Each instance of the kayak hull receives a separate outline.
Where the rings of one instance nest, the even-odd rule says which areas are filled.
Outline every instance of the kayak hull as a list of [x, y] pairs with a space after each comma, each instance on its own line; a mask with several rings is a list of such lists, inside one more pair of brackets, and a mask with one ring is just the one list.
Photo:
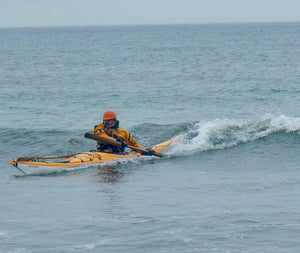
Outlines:
[[41, 174], [57, 173], [65, 171], [71, 171], [77, 169], [81, 169], [86, 168], [90, 166], [100, 164], [117, 159], [122, 159], [130, 157], [137, 157], [142, 155], [135, 153], [129, 153], [124, 155], [107, 153], [99, 152], [93, 151], [95, 152], [85, 152], [78, 154], [76, 154], [68, 158], [60, 159], [60, 161], [53, 161], [46, 159], [41, 159], [26, 161], [10, 159], [9, 162], [20, 171], [26, 175]]
[[[9, 162], [12, 165], [25, 175], [44, 174], [57, 173], [65, 171], [69, 171], [86, 168], [92, 166], [98, 165], [119, 159], [123, 159], [131, 157], [141, 157], [142, 154], [134, 152], [127, 152], [124, 154], [120, 154], [110, 153], [95, 151], [90, 151], [77, 154], [71, 155], [52, 157], [32, 157], [26, 158], [10, 159]], [[162, 143], [154, 145], [150, 148], [157, 152], [163, 150], [171, 144], [172, 140], [169, 140]]]

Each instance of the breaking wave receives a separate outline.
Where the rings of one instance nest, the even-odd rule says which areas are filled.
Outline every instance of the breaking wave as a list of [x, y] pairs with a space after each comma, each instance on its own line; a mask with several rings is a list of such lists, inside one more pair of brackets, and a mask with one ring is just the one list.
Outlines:
[[[300, 117], [290, 117], [283, 115], [276, 116], [268, 114], [258, 119], [251, 120], [231, 119], [217, 119], [209, 121], [187, 122], [165, 125], [152, 124], [148, 123], [139, 125], [130, 130], [134, 137], [145, 147], [162, 142], [175, 136], [175, 140], [169, 148], [163, 152], [173, 156], [188, 155], [198, 153], [204, 151], [229, 148], [244, 143], [252, 142], [277, 133], [285, 135], [291, 133], [300, 136]], [[54, 129], [50, 130], [10, 129], [0, 129], [0, 134], [2, 141], [2, 153], [5, 158], [8, 154], [11, 157], [19, 156], [44, 155], [42, 156], [69, 154], [87, 151], [94, 149], [96, 145], [94, 141], [88, 140], [83, 137], [84, 129], [80, 131], [63, 131]]]
[[210, 121], [202, 121], [194, 123], [189, 130], [180, 134], [175, 142], [171, 146], [168, 151], [169, 155], [177, 155], [194, 154], [203, 151], [222, 149], [229, 148], [244, 143], [252, 142], [276, 133], [293, 133], [300, 135], [300, 117], [289, 117], [282, 115], [276, 116], [268, 114], [257, 120], [243, 120], [221, 119], [217, 119]]

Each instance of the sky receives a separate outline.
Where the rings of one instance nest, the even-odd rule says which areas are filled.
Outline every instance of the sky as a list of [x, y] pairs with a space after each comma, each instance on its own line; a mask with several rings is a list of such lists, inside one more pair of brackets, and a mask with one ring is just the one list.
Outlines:
[[281, 22], [300, 21], [300, 0], [0, 0], [0, 27], [33, 27], [56, 26], [81, 26], [126, 25], [163, 24], [191, 24], [214, 23], [274, 22]]

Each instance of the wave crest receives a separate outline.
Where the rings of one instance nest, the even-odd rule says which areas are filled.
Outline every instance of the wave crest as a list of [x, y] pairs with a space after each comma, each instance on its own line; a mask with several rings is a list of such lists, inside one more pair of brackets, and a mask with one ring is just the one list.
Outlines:
[[288, 117], [283, 115], [276, 116], [268, 114], [257, 120], [242, 120], [220, 119], [216, 119], [211, 121], [195, 122], [187, 132], [182, 133], [171, 147], [168, 154], [175, 155], [193, 154], [204, 151], [229, 148], [239, 144], [254, 141], [271, 135], [280, 132], [286, 133], [295, 132], [300, 135], [300, 118], [296, 117]]

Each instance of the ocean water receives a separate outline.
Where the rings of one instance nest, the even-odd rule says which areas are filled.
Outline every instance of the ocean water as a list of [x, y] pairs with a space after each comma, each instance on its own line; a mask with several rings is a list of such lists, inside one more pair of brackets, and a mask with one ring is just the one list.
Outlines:
[[[55, 252], [172, 252], [281, 253], [300, 252], [300, 169], [300, 23], [260, 23], [254, 24], [225, 24], [203, 25], [80, 27], [48, 28], [20, 28], [0, 29], [0, 139], [0, 252], [30, 253]], [[22, 176], [8, 163], [8, 159], [24, 156], [50, 156], [77, 153], [95, 148], [95, 142], [84, 138], [84, 133], [93, 130], [93, 126], [101, 121], [102, 113], [109, 108], [115, 110], [122, 125], [145, 147], [179, 135], [179, 139], [163, 152], [170, 156], [164, 158], [150, 157], [129, 159], [69, 172], [46, 175]]]

